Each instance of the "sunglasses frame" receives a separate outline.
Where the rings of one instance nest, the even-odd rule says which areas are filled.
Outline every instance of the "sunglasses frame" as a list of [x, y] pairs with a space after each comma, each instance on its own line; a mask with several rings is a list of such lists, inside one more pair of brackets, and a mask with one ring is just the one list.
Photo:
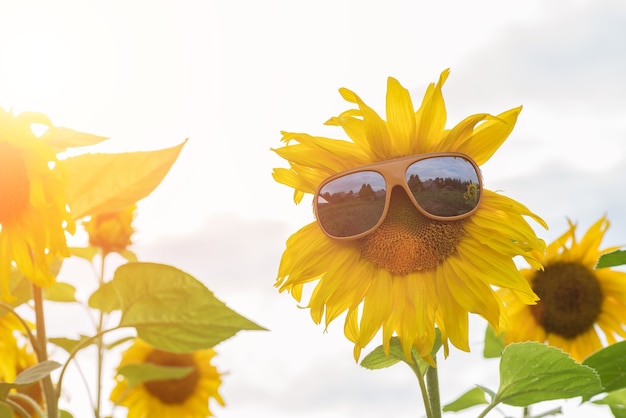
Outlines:
[[[474, 160], [466, 154], [455, 152], [433, 152], [386, 160], [353, 168], [337, 173], [326, 179], [317, 186], [313, 199], [313, 205], [316, 221], [325, 235], [335, 240], [355, 240], [366, 236], [376, 230], [385, 219], [389, 209], [392, 189], [398, 186], [402, 187], [418, 211], [426, 217], [438, 221], [457, 221], [468, 217], [474, 213], [478, 208], [482, 199], [483, 186], [482, 175], [480, 169]], [[318, 199], [324, 186], [337, 179], [347, 175], [365, 171], [371, 171], [379, 173], [383, 177], [387, 189], [383, 211], [377, 223], [369, 229], [359, 234], [343, 237], [330, 235], [319, 220], [318, 209]], [[444, 217], [431, 214], [421, 207], [412, 193], [406, 180], [406, 172], [409, 166], [419, 161], [438, 157], [460, 157], [467, 161], [473, 166], [478, 178], [479, 198], [475, 207], [469, 211], [460, 215]]]

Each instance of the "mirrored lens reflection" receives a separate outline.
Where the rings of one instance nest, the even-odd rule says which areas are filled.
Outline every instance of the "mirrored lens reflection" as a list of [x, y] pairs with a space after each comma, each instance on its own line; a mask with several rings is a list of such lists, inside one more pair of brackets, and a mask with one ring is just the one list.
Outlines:
[[345, 237], [357, 235], [374, 227], [381, 217], [384, 210], [386, 191], [385, 180], [381, 174], [373, 171], [363, 171], [343, 176], [328, 183], [321, 188], [316, 203], [318, 221], [329, 235], [336, 237]]
[[478, 204], [480, 195], [479, 176], [474, 167], [467, 159], [460, 157], [444, 156], [442, 157], [434, 157], [418, 161], [409, 166], [406, 172], [406, 180], [413, 195], [420, 206], [427, 212], [433, 215], [443, 217], [450, 217], [462, 215], [473, 210]]

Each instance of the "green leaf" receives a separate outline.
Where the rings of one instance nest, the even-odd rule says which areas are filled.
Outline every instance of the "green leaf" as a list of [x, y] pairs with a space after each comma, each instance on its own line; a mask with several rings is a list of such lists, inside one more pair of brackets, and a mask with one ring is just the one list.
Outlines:
[[55, 282], [51, 287], [44, 289], [44, 297], [48, 300], [58, 302], [76, 302], [75, 294], [76, 288], [72, 285], [67, 283], [59, 282]]
[[47, 360], [36, 365], [26, 369], [16, 376], [14, 382], [0, 382], [0, 399], [4, 399], [11, 389], [30, 385], [42, 379], [50, 374], [54, 370], [61, 366], [58, 362]]
[[89, 299], [88, 302], [89, 307], [99, 310], [106, 313], [121, 309], [121, 304], [120, 299], [114, 285], [110, 282], [106, 282], [97, 289], [92, 294]]
[[60, 410], [60, 418], [73, 418], [73, 415], [69, 412], [65, 410]]
[[593, 354], [584, 360], [582, 364], [593, 368], [598, 374], [602, 383], [603, 389], [598, 392], [611, 392], [619, 389], [626, 388], [626, 341], [622, 341], [606, 347]]
[[8, 404], [0, 400], [0, 418], [12, 418], [14, 417], [14, 413], [12, 407]]
[[486, 329], [485, 335], [484, 346], [483, 354], [484, 358], [496, 358], [500, 357], [503, 350], [505, 346], [504, 339], [504, 334], [496, 335], [494, 328], [489, 324]]
[[48, 130], [39, 138], [44, 141], [57, 153], [65, 151], [68, 148], [92, 145], [96, 144], [108, 139], [109, 138], [96, 135], [80, 132], [67, 128], [50, 126]]
[[92, 246], [91, 245], [86, 247], [71, 247], [69, 248], [72, 255], [86, 260], [91, 262], [96, 255], [99, 254], [100, 250], [98, 247]]
[[118, 371], [119, 374], [123, 376], [128, 380], [128, 384], [130, 388], [147, 381], [160, 380], [167, 380], [180, 379], [186, 376], [193, 371], [193, 367], [174, 367], [157, 365], [149, 363], [143, 363], [141, 364], [131, 364], [121, 367]]
[[122, 338], [121, 338], [110, 343], [105, 346], [108, 350], [110, 350], [128, 341], [131, 341], [136, 339], [136, 337], [134, 336], [127, 336]]
[[601, 405], [608, 405], [613, 413], [614, 417], [619, 418], [626, 418], [626, 390], [620, 390], [611, 393], [599, 400], [593, 401], [593, 403]]
[[137, 255], [133, 252], [127, 249], [125, 249], [119, 252], [120, 257], [121, 256], [129, 262], [136, 262], [139, 260], [138, 259]]
[[500, 385], [495, 401], [515, 406], [526, 406], [542, 401], [558, 399], [565, 399], [580, 396], [590, 396], [602, 390], [600, 379], [597, 374], [592, 368], [577, 363], [570, 357], [559, 349], [535, 342], [512, 343], [503, 350], [500, 366]]
[[90, 338], [81, 334], [80, 339], [72, 339], [64, 337], [54, 337], [48, 338], [48, 341], [53, 344], [54, 344], [63, 349], [70, 354], [74, 350], [79, 343], [82, 343]]
[[485, 393], [480, 387], [475, 387], [462, 395], [454, 401], [448, 404], [443, 407], [443, 412], [458, 412], [465, 409], [475, 406], [489, 403], [486, 398]]
[[611, 253], [603, 254], [599, 259], [596, 268], [601, 268], [612, 267], [626, 264], [626, 250], [617, 250]]
[[265, 329], [230, 309], [199, 281], [183, 271], [167, 265], [151, 263], [129, 263], [119, 267], [115, 272], [113, 280], [109, 282], [118, 294], [122, 312], [120, 327], [134, 327], [137, 331], [138, 337], [158, 348], [173, 352], [187, 352], [211, 347], [243, 330], [263, 330]]
[[34, 366], [28, 368], [21, 372], [15, 379], [14, 384], [22, 386], [27, 386], [32, 384], [42, 379], [50, 374], [54, 370], [62, 366], [58, 363], [56, 361], [46, 360]]
[[117, 211], [134, 204], [150, 194], [161, 182], [177, 158], [185, 142], [174, 147], [152, 151], [133, 152], [112, 154], [85, 154], [63, 160], [68, 179], [67, 188], [67, 197], [72, 215], [75, 219], [94, 214]]

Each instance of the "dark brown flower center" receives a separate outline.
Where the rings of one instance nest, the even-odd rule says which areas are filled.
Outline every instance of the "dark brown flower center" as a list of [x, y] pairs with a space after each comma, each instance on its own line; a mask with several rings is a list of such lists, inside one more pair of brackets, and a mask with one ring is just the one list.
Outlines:
[[193, 369], [190, 373], [180, 379], [158, 380], [149, 381], [144, 383], [146, 390], [166, 404], [181, 404], [195, 392], [200, 377], [196, 362], [191, 354], [179, 354], [162, 351], [154, 348], [147, 357], [146, 362], [158, 365], [172, 367], [192, 367]]
[[389, 210], [383, 223], [372, 233], [361, 240], [361, 254], [379, 268], [383, 268], [396, 275], [406, 275], [413, 272], [434, 269], [443, 261], [454, 252], [464, 233], [463, 228], [463, 221], [440, 222], [426, 217], [419, 212], [404, 191], [399, 188], [393, 188]]
[[19, 218], [27, 206], [29, 201], [30, 185], [26, 165], [23, 159], [20, 149], [5, 141], [0, 141], [0, 224], [4, 225], [12, 222]]
[[553, 333], [568, 339], [572, 339], [583, 333], [593, 326], [601, 310], [603, 296], [599, 283], [591, 270], [581, 264], [573, 262], [559, 262], [546, 266], [543, 271], [537, 272], [532, 282], [532, 288], [540, 298], [538, 304], [529, 306], [537, 323], [541, 325], [548, 333]]

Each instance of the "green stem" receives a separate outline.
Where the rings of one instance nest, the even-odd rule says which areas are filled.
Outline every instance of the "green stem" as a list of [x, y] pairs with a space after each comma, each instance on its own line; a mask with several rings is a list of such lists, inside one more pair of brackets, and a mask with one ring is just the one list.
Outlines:
[[[37, 347], [36, 352], [40, 363], [48, 359], [47, 348], [47, 340], [45, 328], [45, 321], [43, 307], [43, 294], [42, 290], [39, 286], [33, 285], [32, 288], [35, 311], [36, 323], [36, 333]], [[51, 376], [47, 375], [42, 381], [48, 416], [48, 418], [58, 418], [59, 414], [58, 409], [58, 400], [57, 393], [52, 382]]]
[[[100, 418], [101, 409], [102, 387], [103, 360], [104, 356], [104, 347], [102, 335], [101, 333], [104, 326], [105, 313], [100, 310], [96, 333], [99, 337], [96, 339], [97, 351], [97, 382], [96, 397], [95, 418]], [[104, 276], [106, 253], [102, 252], [99, 278], [98, 282], [100, 287], [102, 287], [104, 283]]]
[[414, 357], [412, 357], [413, 363], [409, 365], [413, 371], [417, 378], [419, 383], [425, 410], [426, 416], [428, 418], [433, 418], [431, 407], [424, 377], [418, 365], [417, 359]]
[[[440, 401], [440, 397], [438, 377], [437, 367], [428, 366], [425, 373], [428, 396], [432, 412], [433, 418], [442, 418], [442, 410]], [[436, 359], [433, 355], [433, 360], [436, 364]]]
[[57, 397], [60, 397], [60, 390], [62, 386], [63, 379], [65, 375], [67, 368], [71, 362], [76, 356], [79, 351], [95, 342], [104, 335], [103, 334], [122, 328], [118, 326], [113, 328], [101, 331], [101, 332], [91, 337], [82, 340], [73, 347], [67, 360], [61, 369], [57, 386]]
[[487, 414], [489, 412], [494, 408], [496, 407], [499, 402], [492, 400], [492, 402], [476, 417], [479, 418], [484, 418]]

